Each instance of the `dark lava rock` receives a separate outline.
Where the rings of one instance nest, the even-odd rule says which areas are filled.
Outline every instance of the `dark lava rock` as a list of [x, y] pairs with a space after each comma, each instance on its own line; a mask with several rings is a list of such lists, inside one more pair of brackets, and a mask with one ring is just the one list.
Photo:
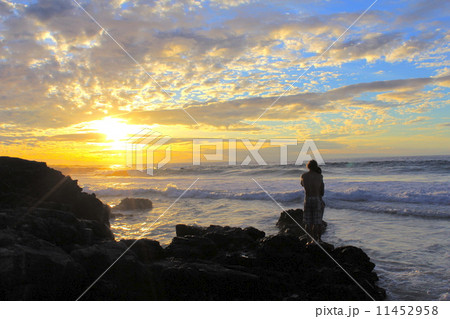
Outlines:
[[[10, 244], [0, 248], [0, 298], [3, 300], [70, 300], [75, 299], [80, 292], [86, 281], [86, 274], [83, 268], [77, 263], [62, 249], [42, 240], [28, 236], [27, 240], [21, 239], [16, 235], [16, 244]], [[32, 239], [33, 243], [29, 243]]]
[[[303, 209], [290, 209], [281, 213], [279, 218], [276, 224], [279, 230], [279, 234], [283, 235], [287, 235], [300, 236], [305, 235], [304, 228], [305, 230], [305, 225], [303, 222]], [[327, 224], [324, 220], [322, 223], [322, 230], [325, 231]]]
[[69, 176], [65, 176], [60, 172], [49, 167], [44, 163], [9, 157], [0, 157], [0, 208], [8, 208], [27, 207], [31, 210], [36, 207], [67, 211], [71, 212], [77, 217], [83, 219], [95, 220], [109, 225], [109, 220], [110, 208], [106, 205], [96, 198], [95, 194], [90, 194], [84, 193], [78, 185], [76, 180], [72, 180]]
[[150, 263], [162, 259], [164, 256], [164, 251], [159, 242], [154, 240], [147, 239], [143, 239], [135, 240], [131, 239], [121, 240], [127, 247], [131, 246], [130, 250], [135, 253], [141, 262], [146, 263]]
[[120, 210], [139, 210], [152, 209], [153, 205], [151, 200], [143, 198], [125, 198], [121, 200], [121, 201], [118, 205], [113, 207], [114, 212], [115, 211]]
[[216, 255], [218, 250], [216, 245], [211, 239], [204, 237], [189, 235], [184, 236], [186, 237], [174, 237], [170, 245], [165, 249], [165, 253], [169, 256], [181, 258], [192, 259], [207, 259], [211, 258]]
[[244, 232], [248, 235], [255, 240], [260, 239], [265, 237], [265, 232], [259, 230], [253, 227], [246, 227], [245, 229], [244, 227]]
[[365, 252], [361, 249], [356, 247], [350, 246], [343, 246], [333, 250], [332, 255], [337, 261], [345, 265], [350, 265], [348, 266], [356, 267], [356, 269], [365, 271], [370, 273], [375, 267], [374, 263], [370, 262], [370, 259]]
[[206, 229], [203, 227], [192, 225], [177, 224], [176, 227], [176, 236], [179, 237], [183, 237], [188, 235], [201, 236], [206, 233]]
[[178, 237], [193, 236], [205, 237], [210, 239], [221, 249], [228, 251], [233, 251], [249, 247], [253, 247], [257, 244], [256, 240], [265, 236], [265, 233], [253, 227], [248, 227], [244, 229], [237, 227], [210, 225], [209, 227], [191, 226], [179, 224], [180, 225], [176, 225], [176, 233]]
[[153, 277], [146, 266], [139, 261], [137, 256], [130, 250], [122, 256], [127, 247], [125, 243], [111, 241], [97, 244], [72, 251], [71, 255], [73, 259], [80, 263], [87, 272], [88, 284], [83, 288], [85, 289], [103, 274], [99, 281], [82, 296], [81, 300], [156, 300], [157, 296]]
[[305, 246], [301, 244], [301, 242], [299, 238], [295, 236], [291, 236], [287, 235], [286, 236], [278, 235], [273, 235], [263, 238], [260, 242], [260, 248], [263, 250], [273, 252], [277, 254], [290, 253], [296, 251], [304, 250]]
[[37, 208], [31, 211], [27, 211], [22, 214], [17, 212], [18, 217], [14, 224], [11, 226], [20, 231], [25, 231], [41, 239], [45, 240], [58, 246], [70, 246], [76, 244], [89, 244], [94, 241], [103, 240], [112, 240], [114, 237], [109, 227], [104, 224], [94, 220], [79, 220], [70, 212], [59, 211]]
[[270, 289], [265, 280], [252, 273], [214, 263], [200, 262], [188, 262], [177, 260], [154, 264], [151, 269], [156, 273], [160, 273], [157, 277], [161, 291], [163, 299], [168, 300], [189, 300], [193, 301], [200, 300], [204, 301], [223, 300], [275, 300], [279, 298], [274, 291]]

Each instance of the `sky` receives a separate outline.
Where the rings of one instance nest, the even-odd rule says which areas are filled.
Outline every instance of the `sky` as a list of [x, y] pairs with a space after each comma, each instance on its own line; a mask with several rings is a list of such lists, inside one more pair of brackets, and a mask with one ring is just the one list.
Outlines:
[[[16, 1], [0, 0], [0, 155], [14, 156], [61, 165], [123, 165], [127, 140], [145, 127], [170, 138], [174, 161], [185, 162], [192, 158], [192, 138], [238, 139], [238, 149], [244, 149], [240, 140], [298, 139], [298, 146], [289, 146], [289, 154], [295, 154], [305, 140], [313, 139], [324, 159], [375, 156], [450, 155], [450, 119], [449, 96], [450, 77], [449, 50], [450, 3], [446, 1], [401, 0], [393, 1], [308, 1], [296, 0], [264, 1], [250, 0], [114, 1], [58, 0]], [[265, 143], [267, 153], [279, 154], [279, 150]]]

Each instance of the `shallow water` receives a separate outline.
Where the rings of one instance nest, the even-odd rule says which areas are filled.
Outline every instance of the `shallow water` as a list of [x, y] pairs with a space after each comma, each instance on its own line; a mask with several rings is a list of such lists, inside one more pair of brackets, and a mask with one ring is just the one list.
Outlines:
[[380, 278], [380, 285], [386, 289], [390, 300], [438, 300], [448, 298], [450, 271], [449, 267], [450, 263], [450, 244], [448, 240], [450, 233], [450, 222], [446, 220], [438, 221], [419, 217], [387, 214], [365, 213], [360, 211], [328, 209], [325, 218], [329, 225], [323, 239], [336, 245], [353, 245], [362, 248], [371, 258], [376, 265], [375, 269]]

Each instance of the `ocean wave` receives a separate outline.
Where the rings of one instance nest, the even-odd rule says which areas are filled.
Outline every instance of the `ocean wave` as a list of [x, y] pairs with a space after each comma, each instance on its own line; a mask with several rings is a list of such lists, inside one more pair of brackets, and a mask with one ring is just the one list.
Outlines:
[[[332, 200], [337, 200], [353, 202], [369, 202], [373, 201], [392, 202], [410, 203], [415, 204], [425, 204], [450, 205], [450, 196], [448, 190], [448, 183], [422, 183], [378, 182], [340, 182], [332, 183], [327, 188], [325, 198]], [[98, 195], [103, 196], [118, 196], [126, 194], [158, 194], [170, 197], [178, 197], [186, 190], [173, 184], [169, 184], [164, 187], [144, 188], [116, 188], [112, 187], [100, 189], [85, 187], [85, 191], [90, 192], [94, 192]], [[185, 193], [184, 197], [191, 198], [228, 199], [253, 200], [266, 200], [270, 199], [264, 191], [236, 192], [228, 190], [215, 190], [196, 188], [192, 188]], [[303, 190], [298, 189], [287, 191], [270, 193], [277, 200], [284, 202], [294, 201], [303, 199]]]
[[[418, 216], [444, 218], [450, 218], [450, 214], [443, 209], [435, 210], [436, 206], [441, 208], [450, 205], [450, 197], [448, 193], [448, 183], [435, 184], [425, 183], [401, 183], [397, 182], [383, 183], [374, 182], [370, 183], [347, 182], [331, 184], [327, 189], [324, 199], [329, 207], [341, 209], [345, 208], [349, 209]], [[99, 197], [108, 196], [147, 196], [151, 198], [157, 196], [162, 196], [170, 198], [177, 198], [184, 193], [183, 198], [200, 199], [207, 199], [253, 200], [271, 201], [271, 198], [263, 191], [247, 191], [241, 192], [229, 190], [215, 190], [200, 188], [192, 188], [188, 190], [179, 187], [174, 184], [170, 184], [164, 187], [144, 188], [130, 188], [126, 189], [114, 188], [93, 189], [85, 188], [86, 192], [95, 192]], [[277, 202], [289, 204], [295, 202], [303, 203], [304, 193], [302, 189], [286, 191], [274, 191], [269, 193]]]
[[394, 192], [390, 193], [387, 189], [387, 193], [374, 191], [369, 189], [360, 189], [356, 187], [352, 187], [341, 191], [328, 191], [326, 197], [332, 200], [340, 200], [354, 202], [368, 202], [377, 201], [393, 203], [429, 204], [442, 205], [450, 205], [450, 198], [448, 192], [443, 190], [440, 190], [432, 192], [410, 191], [404, 191]]
[[[175, 185], [169, 185], [164, 188], [137, 188], [121, 189], [115, 188], [91, 189], [85, 186], [84, 191], [92, 193], [92, 192], [99, 196], [119, 196], [142, 195], [146, 194], [151, 195], [162, 195], [173, 198], [176, 198], [184, 192], [183, 198], [206, 199], [226, 199], [249, 200], [265, 200], [270, 199], [264, 191], [248, 192], [241, 192], [217, 191], [193, 188], [186, 191], [182, 188], [179, 188]], [[271, 194], [276, 200], [283, 202], [289, 202], [303, 199], [303, 191], [297, 190], [299, 191], [282, 192]]]
[[[409, 158], [390, 160], [377, 160], [328, 162], [322, 166], [324, 174], [329, 175], [376, 175], [380, 174], [389, 175], [432, 174], [436, 175], [443, 174], [450, 174], [450, 161], [447, 156], [437, 159], [413, 159]], [[198, 176], [207, 175], [230, 176], [265, 176], [294, 177], [299, 175], [305, 168], [305, 164], [299, 165], [292, 164], [284, 165], [273, 164], [265, 165], [209, 165], [205, 164], [196, 166], [191, 165], [179, 166], [168, 166], [154, 170], [154, 176], [158, 177], [171, 176]], [[94, 174], [98, 176], [123, 177], [151, 177], [140, 171], [128, 169], [122, 170], [97, 169]]]

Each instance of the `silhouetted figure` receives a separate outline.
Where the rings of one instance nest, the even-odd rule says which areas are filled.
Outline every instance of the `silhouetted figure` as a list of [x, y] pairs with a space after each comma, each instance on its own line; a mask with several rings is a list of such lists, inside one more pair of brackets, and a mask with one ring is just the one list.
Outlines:
[[[318, 164], [315, 160], [312, 160], [307, 163], [307, 167], [309, 171], [301, 175], [301, 184], [305, 190], [304, 209], [304, 213], [303, 217], [307, 232], [317, 241], [321, 241], [322, 225], [322, 221], [325, 205], [322, 199], [324, 192], [324, 186], [322, 172]], [[311, 244], [315, 242], [311, 239], [307, 244]]]

